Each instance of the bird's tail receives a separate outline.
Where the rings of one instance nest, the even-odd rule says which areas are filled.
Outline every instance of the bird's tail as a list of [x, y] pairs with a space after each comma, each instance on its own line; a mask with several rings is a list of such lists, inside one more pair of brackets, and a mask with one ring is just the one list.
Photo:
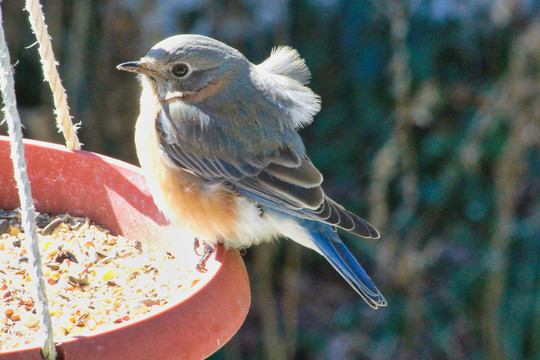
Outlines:
[[341, 240], [338, 235], [330, 225], [313, 221], [301, 219], [300, 221], [304, 227], [308, 229], [313, 239], [314, 249], [323, 255], [354, 289], [369, 305], [375, 309], [387, 305], [386, 301], [369, 276], [356, 259]]

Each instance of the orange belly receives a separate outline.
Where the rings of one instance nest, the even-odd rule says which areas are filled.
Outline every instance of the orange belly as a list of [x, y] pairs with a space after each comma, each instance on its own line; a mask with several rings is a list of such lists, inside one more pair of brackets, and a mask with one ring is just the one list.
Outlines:
[[221, 188], [217, 187], [210, 192], [200, 184], [195, 176], [185, 172], [172, 169], [168, 167], [162, 161], [153, 165], [150, 171], [158, 188], [153, 193], [155, 198], [161, 197], [163, 202], [160, 207], [167, 217], [175, 224], [189, 227], [192, 231], [204, 240], [217, 243], [219, 239], [228, 239], [234, 237], [234, 226], [236, 222], [236, 195], [230, 193]]

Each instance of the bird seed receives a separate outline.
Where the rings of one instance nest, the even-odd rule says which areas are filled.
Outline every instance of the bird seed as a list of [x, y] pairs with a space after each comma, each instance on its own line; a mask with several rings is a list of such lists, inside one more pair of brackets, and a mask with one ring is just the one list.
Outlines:
[[[202, 278], [200, 273], [179, 263], [171, 254], [152, 250], [145, 244], [135, 241], [130, 241], [121, 236], [116, 236], [87, 219], [66, 214], [55, 216], [40, 213], [37, 218], [38, 238], [42, 259], [43, 271], [46, 281], [47, 295], [53, 324], [55, 341], [62, 341], [62, 338], [83, 335], [107, 329], [112, 326], [143, 317], [175, 299], [181, 298], [183, 293], [195, 285]], [[39, 346], [37, 336], [41, 325], [35, 309], [35, 302], [31, 295], [30, 265], [26, 253], [26, 237], [21, 228], [21, 217], [19, 211], [4, 211], [0, 209], [0, 309], [0, 351], [35, 345]]]

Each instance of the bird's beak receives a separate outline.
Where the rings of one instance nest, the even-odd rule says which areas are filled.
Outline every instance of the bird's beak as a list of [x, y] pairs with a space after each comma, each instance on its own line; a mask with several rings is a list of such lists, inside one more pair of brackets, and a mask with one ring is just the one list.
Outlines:
[[116, 67], [119, 71], [120, 70], [139, 73], [144, 73], [146, 69], [147, 71], [147, 67], [146, 63], [139, 61], [134, 61], [130, 62], [127, 62], [120, 64]]
[[143, 61], [133, 61], [131, 62], [127, 62], [120, 64], [116, 67], [119, 71], [120, 70], [142, 74], [160, 77], [164, 79], [163, 75], [156, 71], [149, 68], [148, 67], [147, 63]]

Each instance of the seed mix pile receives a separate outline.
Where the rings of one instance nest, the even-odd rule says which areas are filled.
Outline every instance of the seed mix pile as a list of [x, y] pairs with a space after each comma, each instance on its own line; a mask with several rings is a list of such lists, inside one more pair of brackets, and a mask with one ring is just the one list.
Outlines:
[[[178, 298], [201, 279], [201, 273], [185, 267], [169, 253], [154, 251], [144, 244], [129, 241], [121, 236], [116, 236], [85, 218], [71, 216], [67, 214], [56, 216], [40, 213], [37, 219], [39, 244], [42, 257], [43, 269], [47, 284], [47, 293], [56, 342], [63, 337], [82, 335], [141, 317]], [[0, 340], [0, 351], [36, 344], [36, 336], [40, 325], [36, 314], [34, 301], [30, 294], [31, 281], [27, 254], [25, 248], [26, 237], [21, 228], [21, 217], [19, 211], [4, 211], [0, 209]]]

